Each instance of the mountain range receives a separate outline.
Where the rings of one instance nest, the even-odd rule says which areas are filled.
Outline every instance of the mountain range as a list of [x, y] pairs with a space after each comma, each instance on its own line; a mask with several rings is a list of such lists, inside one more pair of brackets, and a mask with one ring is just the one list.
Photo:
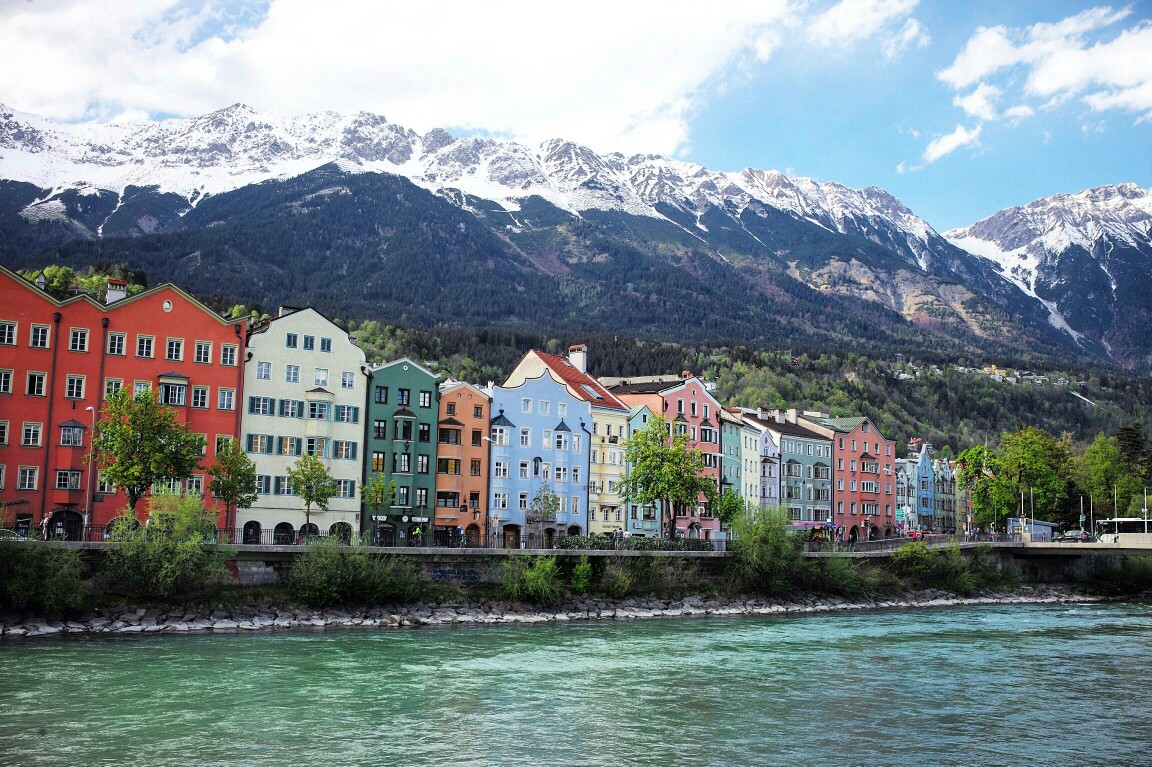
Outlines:
[[484, 138], [459, 138], [439, 129], [421, 135], [374, 114], [259, 114], [240, 104], [192, 119], [99, 125], [61, 123], [0, 107], [0, 258], [10, 267], [124, 262], [198, 292], [259, 305], [312, 304], [331, 314], [406, 323], [492, 324], [746, 342], [924, 349], [1016, 355], [1037, 353], [1150, 369], [1152, 358], [1152, 195], [1132, 183], [1107, 186], [1007, 209], [965, 228], [941, 234], [879, 187], [858, 189], [749, 168], [732, 174], [654, 155], [599, 154], [570, 141], [554, 140], [533, 146]]

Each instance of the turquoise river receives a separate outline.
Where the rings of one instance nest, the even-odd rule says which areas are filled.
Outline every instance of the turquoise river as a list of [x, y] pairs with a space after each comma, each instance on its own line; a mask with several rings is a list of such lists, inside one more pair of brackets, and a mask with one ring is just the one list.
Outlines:
[[820, 614], [402, 630], [367, 629], [0, 642], [0, 764], [5, 765], [644, 765], [1127, 765], [1152, 763], [1152, 606], [1141, 602], [1075, 605], [1020, 605]]

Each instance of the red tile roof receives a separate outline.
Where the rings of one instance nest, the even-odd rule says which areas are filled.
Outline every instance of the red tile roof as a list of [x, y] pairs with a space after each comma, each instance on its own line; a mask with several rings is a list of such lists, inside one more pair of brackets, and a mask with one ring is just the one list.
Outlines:
[[578, 397], [596, 406], [626, 411], [630, 408], [601, 385], [595, 378], [588, 374], [580, 372], [566, 357], [536, 350], [532, 350], [544, 363], [548, 368], [573, 389]]

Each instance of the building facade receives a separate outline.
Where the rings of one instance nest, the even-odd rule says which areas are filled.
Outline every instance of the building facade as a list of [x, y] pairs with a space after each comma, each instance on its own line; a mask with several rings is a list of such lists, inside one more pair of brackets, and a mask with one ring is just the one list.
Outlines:
[[[241, 444], [256, 465], [258, 498], [251, 508], [238, 510], [237, 521], [244, 542], [292, 543], [304, 536], [335, 534], [347, 539], [360, 530], [360, 488], [364, 451], [364, 417], [367, 382], [365, 355], [342, 329], [314, 309], [282, 309], [278, 316], [250, 333], [246, 357]], [[336, 485], [326, 511], [306, 508], [291, 486], [288, 472], [306, 454], [322, 461]]]
[[[489, 396], [477, 387], [467, 383], [451, 380], [440, 384], [439, 418], [437, 434], [437, 471], [435, 489], [435, 544], [443, 546], [479, 546], [487, 537], [486, 525], [488, 504], [489, 463], [490, 441], [488, 437], [491, 403]], [[454, 465], [460, 469], [454, 473], [448, 470]], [[441, 460], [445, 471], [441, 474]]]

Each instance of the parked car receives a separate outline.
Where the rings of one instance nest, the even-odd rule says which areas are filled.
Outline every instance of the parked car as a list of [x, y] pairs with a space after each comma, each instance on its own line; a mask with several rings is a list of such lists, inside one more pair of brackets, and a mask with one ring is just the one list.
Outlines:
[[1095, 542], [1095, 538], [1088, 531], [1082, 530], [1071, 530], [1059, 534], [1053, 537], [1053, 542], [1065, 542], [1088, 543]]

